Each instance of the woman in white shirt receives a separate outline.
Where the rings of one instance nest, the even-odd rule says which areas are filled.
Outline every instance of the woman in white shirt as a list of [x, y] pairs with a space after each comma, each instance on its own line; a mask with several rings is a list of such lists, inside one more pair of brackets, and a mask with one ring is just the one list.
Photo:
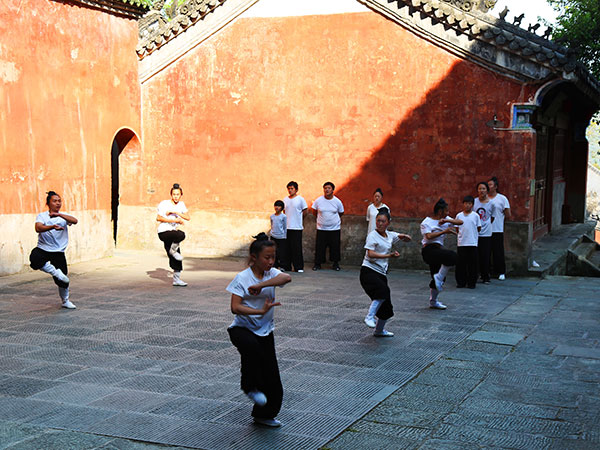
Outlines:
[[492, 223], [494, 220], [494, 204], [488, 196], [489, 190], [488, 182], [480, 182], [477, 186], [478, 197], [475, 200], [473, 210], [480, 216], [481, 222], [481, 230], [479, 231], [478, 246], [478, 254], [479, 274], [483, 283], [490, 284], [490, 263], [492, 240]]
[[443, 247], [445, 234], [457, 234], [454, 225], [462, 225], [463, 221], [454, 219], [448, 216], [449, 207], [444, 199], [440, 198], [434, 206], [433, 216], [425, 218], [421, 224], [421, 232], [423, 237], [422, 244], [422, 255], [423, 259], [429, 266], [432, 279], [430, 283], [430, 308], [435, 309], [446, 309], [446, 306], [436, 299], [441, 291], [450, 267], [455, 265], [457, 260], [457, 254], [453, 251], [447, 249]]
[[377, 188], [373, 194], [373, 202], [368, 206], [366, 215], [366, 219], [368, 223], [368, 230], [367, 234], [375, 230], [376, 226], [376, 218], [381, 208], [387, 208], [391, 215], [390, 209], [387, 205], [382, 202], [383, 197], [383, 193], [381, 189]]
[[159, 222], [158, 229], [158, 237], [163, 243], [169, 259], [169, 264], [173, 272], [173, 286], [187, 286], [187, 283], [181, 280], [182, 262], [183, 258], [180, 249], [180, 243], [186, 238], [185, 234], [179, 227], [184, 224], [184, 220], [191, 220], [187, 209], [181, 198], [183, 194], [181, 186], [175, 182], [170, 191], [171, 199], [162, 201], [158, 206], [157, 222]]
[[[410, 235], [402, 234], [387, 230], [391, 220], [388, 208], [381, 208], [376, 216], [376, 229], [369, 233], [364, 247], [366, 251], [360, 273], [360, 284], [372, 301], [364, 322], [371, 328], [375, 328], [374, 337], [391, 337], [395, 334], [384, 329], [386, 321], [393, 316], [393, 309], [391, 301], [391, 295], [386, 276], [388, 268], [388, 258], [398, 258], [399, 252], [393, 250], [393, 245], [401, 240], [407, 242], [411, 240]], [[377, 322], [373, 319], [377, 316]]]
[[62, 205], [62, 199], [55, 191], [48, 191], [46, 199], [46, 204], [49, 211], [38, 214], [35, 224], [35, 230], [38, 234], [38, 242], [37, 247], [33, 249], [30, 255], [30, 265], [32, 269], [39, 270], [51, 274], [59, 290], [59, 295], [62, 301], [62, 307], [75, 310], [76, 306], [69, 300], [69, 283], [67, 262], [64, 253], [68, 244], [68, 226], [77, 224], [78, 220], [73, 216], [60, 212]]

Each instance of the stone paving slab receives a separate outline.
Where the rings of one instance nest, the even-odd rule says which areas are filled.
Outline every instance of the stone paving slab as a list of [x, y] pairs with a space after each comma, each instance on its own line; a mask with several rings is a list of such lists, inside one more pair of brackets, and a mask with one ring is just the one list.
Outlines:
[[427, 307], [428, 273], [391, 271], [389, 278], [396, 314], [387, 327], [397, 334], [393, 339], [375, 339], [362, 321], [369, 302], [359, 285], [357, 268], [292, 275], [294, 282], [277, 292], [283, 305], [276, 310], [276, 344], [285, 393], [280, 429], [266, 429], [251, 424], [251, 404], [239, 389], [239, 358], [225, 331], [232, 318], [225, 286], [243, 266], [242, 261], [186, 259], [184, 276], [189, 288], [171, 287], [164, 256], [131, 252], [108, 259], [70, 266], [74, 312], [60, 309], [53, 283], [45, 274], [30, 273], [0, 278], [0, 448], [114, 448], [125, 449], [182, 448], [222, 449], [413, 448], [476, 448], [480, 445], [501, 448], [581, 448], [598, 442], [600, 360], [589, 358], [598, 350], [600, 306], [589, 299], [600, 286], [597, 280], [552, 277], [546, 280], [510, 279], [465, 292], [449, 286], [441, 295], [449, 310], [436, 312]]

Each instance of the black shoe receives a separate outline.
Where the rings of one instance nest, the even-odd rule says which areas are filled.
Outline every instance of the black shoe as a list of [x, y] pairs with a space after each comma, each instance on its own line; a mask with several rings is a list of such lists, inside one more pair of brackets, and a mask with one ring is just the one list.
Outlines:
[[321, 269], [321, 265], [319, 264], [315, 264], [312, 269], [314, 271], [322, 270]]
[[339, 264], [340, 263], [335, 262], [332, 266], [332, 270], [339, 271], [341, 270]]

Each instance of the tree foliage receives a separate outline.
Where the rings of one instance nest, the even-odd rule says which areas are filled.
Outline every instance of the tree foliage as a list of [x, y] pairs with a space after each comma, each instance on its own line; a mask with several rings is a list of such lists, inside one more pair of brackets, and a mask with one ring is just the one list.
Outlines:
[[553, 39], [562, 43], [572, 50], [577, 58], [585, 65], [596, 78], [600, 80], [600, 0], [546, 0], [560, 13], [554, 26]]

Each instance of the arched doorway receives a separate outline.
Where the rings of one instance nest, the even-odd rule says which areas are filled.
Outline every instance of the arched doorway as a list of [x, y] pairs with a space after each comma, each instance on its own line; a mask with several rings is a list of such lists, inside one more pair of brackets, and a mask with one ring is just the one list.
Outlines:
[[121, 200], [120, 183], [120, 172], [122, 171], [119, 163], [121, 153], [126, 149], [139, 149], [140, 143], [136, 134], [131, 129], [123, 128], [117, 132], [113, 140], [111, 150], [111, 218], [113, 226], [113, 237], [115, 245], [117, 244], [119, 211], [119, 205]]

